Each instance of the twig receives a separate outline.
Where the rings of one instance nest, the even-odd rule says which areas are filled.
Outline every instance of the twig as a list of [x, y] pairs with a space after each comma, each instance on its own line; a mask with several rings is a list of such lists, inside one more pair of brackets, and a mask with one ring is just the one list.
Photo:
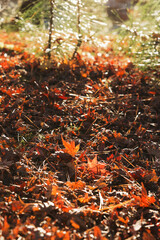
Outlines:
[[51, 44], [52, 36], [53, 22], [53, 11], [55, 0], [50, 0], [50, 25], [49, 32], [48, 47], [48, 59], [52, 58], [51, 57]]
[[32, 125], [38, 129], [40, 128], [35, 124], [34, 124], [32, 120], [24, 114], [23, 115]]
[[80, 23], [81, 25], [80, 18], [80, 4], [81, 0], [77, 0], [77, 25], [78, 37], [78, 41], [73, 54], [71, 60], [74, 59], [75, 55], [77, 52], [82, 43], [82, 39], [81, 28]]

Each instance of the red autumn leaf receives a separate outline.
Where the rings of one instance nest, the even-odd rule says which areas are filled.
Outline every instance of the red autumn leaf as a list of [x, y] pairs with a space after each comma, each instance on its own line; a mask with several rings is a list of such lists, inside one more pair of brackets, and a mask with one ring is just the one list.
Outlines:
[[152, 95], [156, 95], [156, 92], [152, 91], [147, 92]]
[[70, 240], [70, 233], [71, 232], [67, 231], [63, 238], [63, 240]]
[[35, 190], [36, 186], [34, 184], [34, 186], [30, 188], [25, 192], [33, 192], [31, 191]]
[[150, 175], [150, 182], [152, 182], [157, 183], [159, 179], [159, 178], [156, 173], [155, 169], [153, 169], [151, 174]]
[[147, 197], [147, 192], [144, 186], [143, 182], [141, 183], [142, 187], [142, 195], [143, 197]]
[[8, 225], [7, 217], [6, 215], [4, 218], [4, 224], [2, 228], [2, 235], [5, 236], [7, 235], [10, 227], [9, 223]]
[[[56, 196], [56, 195], [58, 192], [58, 187], [56, 186], [52, 186], [51, 193], [52, 196]], [[59, 192], [59, 194], [60, 194], [60, 193]]]
[[55, 103], [54, 102], [54, 107], [58, 109], [58, 110], [62, 110], [63, 109], [62, 106], [61, 108], [59, 104]]
[[94, 235], [96, 240], [101, 240], [101, 231], [99, 227], [97, 226], [95, 226], [94, 229]]
[[66, 184], [69, 188], [73, 190], [77, 189], [80, 190], [84, 189], [86, 185], [85, 182], [84, 182], [80, 180], [76, 182], [70, 182], [70, 181], [66, 183]]
[[27, 127], [25, 126], [21, 126], [23, 127], [20, 127], [16, 130], [20, 132], [28, 130], [27, 129]]
[[148, 207], [156, 201], [154, 196], [151, 196], [151, 197], [147, 195], [147, 192], [145, 188], [143, 182], [142, 184], [142, 192], [141, 201], [141, 205], [145, 207]]
[[124, 75], [126, 73], [124, 69], [119, 69], [116, 75], [120, 77]]
[[106, 174], [105, 164], [103, 163], [99, 163], [97, 160], [97, 156], [96, 154], [93, 160], [87, 157], [88, 163], [88, 167], [89, 171], [90, 171], [95, 174], [99, 174], [104, 175]]
[[70, 222], [73, 228], [77, 229], [81, 228], [80, 227], [75, 221], [71, 219]]
[[67, 97], [63, 95], [59, 95], [58, 98], [60, 99], [67, 100], [68, 98]]
[[16, 212], [17, 211], [21, 210], [23, 206], [20, 201], [13, 201], [11, 205], [12, 211]]
[[30, 212], [30, 211], [37, 212], [41, 210], [39, 209], [41, 209], [39, 204], [37, 203], [25, 203], [24, 207], [23, 208], [20, 212], [20, 214]]
[[75, 142], [74, 141], [70, 141], [72, 142], [70, 143], [64, 140], [62, 136], [61, 135], [62, 141], [62, 142], [68, 154], [70, 154], [73, 158], [79, 150], [80, 146], [80, 144], [79, 144], [75, 146]]
[[150, 230], [146, 229], [148, 230], [143, 232], [142, 240], [156, 240], [154, 236], [151, 234]]
[[142, 192], [141, 196], [137, 196], [133, 195], [134, 199], [135, 199], [135, 203], [140, 205], [142, 207], [148, 207], [156, 201], [154, 196], [151, 196], [151, 197], [147, 195], [147, 192], [145, 188], [143, 183], [141, 183], [142, 187]]
[[89, 197], [87, 192], [86, 194], [85, 192], [85, 196], [83, 197], [79, 197], [78, 200], [80, 203], [85, 204], [89, 202], [92, 198], [93, 197]]
[[118, 216], [119, 221], [120, 221], [125, 224], [127, 224], [129, 221], [129, 217], [126, 217], [126, 221], [123, 217]]

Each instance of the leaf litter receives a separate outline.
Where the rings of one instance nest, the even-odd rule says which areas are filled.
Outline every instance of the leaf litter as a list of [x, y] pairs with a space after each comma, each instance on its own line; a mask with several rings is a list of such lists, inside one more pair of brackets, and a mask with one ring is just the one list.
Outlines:
[[[103, 49], [103, 54], [99, 55], [99, 48], [82, 46], [82, 55], [78, 54], [73, 60], [65, 60], [60, 62], [55, 58], [48, 66], [45, 59], [39, 59], [23, 50], [20, 44], [11, 50], [5, 48], [1, 49], [0, 56], [0, 170], [0, 234], [3, 239], [103, 239], [160, 239], [160, 233], [160, 161], [160, 145], [159, 141], [160, 133], [160, 87], [151, 80], [159, 74], [158, 69], [145, 72], [140, 71], [130, 62], [121, 56], [115, 56], [111, 49]], [[91, 55], [94, 50], [94, 58], [86, 57]]]

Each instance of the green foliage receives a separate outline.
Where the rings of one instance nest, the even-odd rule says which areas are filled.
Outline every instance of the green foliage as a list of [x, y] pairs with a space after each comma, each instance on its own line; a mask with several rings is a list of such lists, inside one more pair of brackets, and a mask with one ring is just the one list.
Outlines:
[[[107, 33], [107, 17], [105, 5], [105, 0], [78, 0], [66, 0], [68, 1], [60, 0], [54, 0], [53, 19], [53, 23], [52, 46], [51, 51], [57, 55], [71, 57], [78, 44], [76, 43], [82, 40], [83, 42], [88, 41], [93, 41], [97, 35], [102, 33]], [[50, 0], [35, 0], [33, 4], [27, 4], [21, 11], [21, 19], [20, 21], [22, 25], [21, 30], [26, 31], [31, 30], [35, 31], [35, 28], [45, 32], [44, 34], [46, 35], [46, 30], [49, 29], [50, 19]], [[46, 53], [51, 49], [47, 48]]]
[[[80, 11], [81, 28], [83, 33], [88, 33], [88, 31], [93, 31], [98, 32], [102, 30], [102, 26], [105, 26], [106, 15], [105, 10], [105, 5], [104, 7], [105, 1], [103, 0], [91, 0], [85, 1], [87, 0], [81, 0], [80, 3]], [[55, 0], [54, 9], [54, 29], [58, 31], [63, 31], [76, 32], [77, 30], [77, 0], [66, 0], [68, 1], [60, 0]], [[21, 9], [23, 19], [33, 24], [39, 25], [43, 24], [43, 20], [49, 20], [50, 16], [50, 0], [35, 0], [33, 4], [26, 4], [26, 6]], [[27, 0], [25, 1], [28, 2]], [[102, 25], [101, 27], [99, 26]]]
[[25, 7], [21, 9], [22, 13], [22, 15], [23, 19], [28, 21], [32, 23], [33, 24], [37, 25], [41, 25], [42, 21], [42, 19], [46, 16], [44, 15], [48, 16], [49, 14], [48, 8], [49, 2], [49, 0], [47, 4], [46, 1], [42, 0], [41, 0], [39, 1], [35, 1], [34, 4], [29, 4]]
[[[96, 37], [100, 34], [106, 36], [109, 32], [109, 28], [105, 4], [105, 0], [59, 0], [54, 0], [53, 19], [53, 24], [52, 45], [51, 49], [46, 47], [47, 41], [46, 42], [49, 27], [50, 15], [50, 0], [34, 0], [32, 1], [26, 0], [23, 5], [19, 14], [19, 20], [16, 20], [16, 24], [12, 25], [16, 30], [19, 29], [25, 32], [32, 31], [34, 36], [38, 30], [41, 35], [40, 40], [42, 45], [41, 49], [46, 49], [46, 54], [49, 50], [55, 55], [71, 57], [80, 41], [93, 43], [97, 43]], [[115, 49], [132, 58], [133, 62], [141, 68], [143, 69], [150, 68], [157, 68], [160, 64], [160, 16], [160, 0], [140, 0], [130, 15], [130, 20], [126, 22], [118, 29], [118, 33], [115, 37]], [[78, 2], [79, 4], [79, 14], [78, 11]]]
[[155, 0], [145, 1], [145, 3], [141, 0], [130, 17], [130, 21], [129, 21], [122, 25], [121, 29], [119, 31], [120, 35], [119, 35], [116, 43], [118, 51], [121, 51], [131, 57], [136, 64], [142, 69], [151, 68], [156, 68], [160, 66], [160, 57], [159, 59], [160, 53], [160, 1]]

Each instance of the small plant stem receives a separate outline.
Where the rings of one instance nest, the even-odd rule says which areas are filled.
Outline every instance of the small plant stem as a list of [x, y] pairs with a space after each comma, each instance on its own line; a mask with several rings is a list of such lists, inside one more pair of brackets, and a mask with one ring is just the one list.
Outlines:
[[81, 28], [80, 24], [81, 26], [80, 15], [80, 8], [81, 0], [77, 0], [77, 27], [78, 37], [78, 41], [73, 54], [71, 59], [74, 59], [75, 55], [77, 52], [82, 43], [82, 39]]
[[51, 43], [52, 37], [53, 23], [53, 12], [55, 0], [50, 0], [50, 23], [49, 32], [48, 47], [49, 51], [48, 52], [48, 59], [52, 58], [51, 57]]

